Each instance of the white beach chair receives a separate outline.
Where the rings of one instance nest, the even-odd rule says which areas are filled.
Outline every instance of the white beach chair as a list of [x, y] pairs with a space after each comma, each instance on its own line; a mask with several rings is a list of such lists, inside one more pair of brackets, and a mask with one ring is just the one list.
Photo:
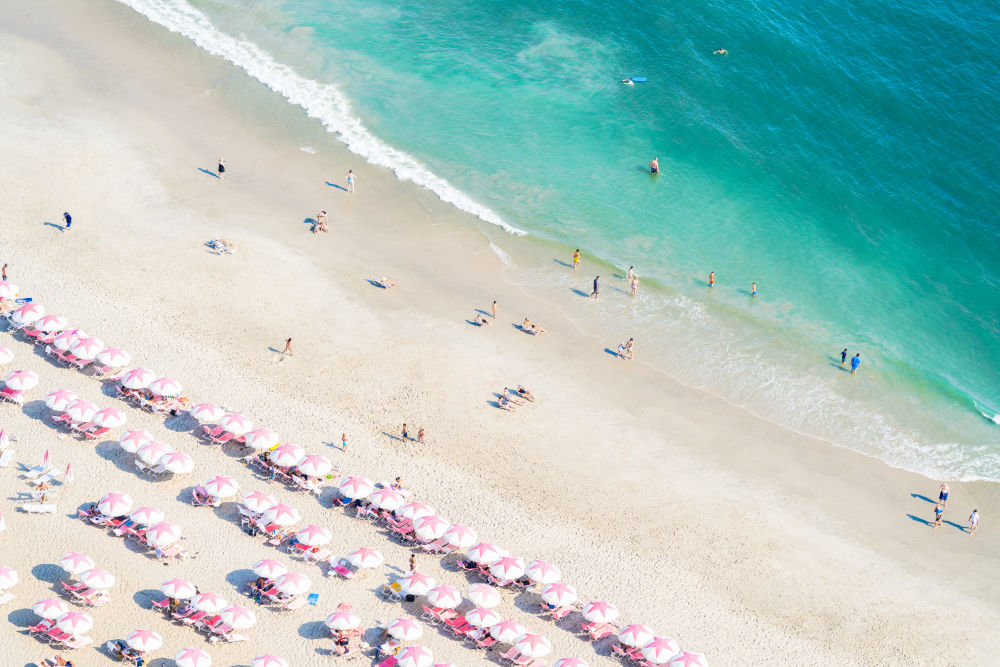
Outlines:
[[56, 505], [53, 503], [25, 503], [17, 506], [22, 511], [28, 513], [37, 513], [50, 514], [56, 512]]
[[28, 481], [29, 485], [37, 486], [43, 483], [48, 483], [56, 480], [63, 476], [63, 472], [59, 470], [50, 470], [40, 477]]
[[30, 480], [35, 479], [45, 474], [52, 469], [49, 467], [39, 465], [29, 468], [25, 467], [24, 471], [20, 474], [21, 478]]
[[5, 592], [0, 595], [0, 606], [8, 603], [16, 598], [16, 595], [10, 592]]
[[14, 449], [5, 449], [0, 456], [0, 468], [4, 468], [8, 467], [13, 457], [14, 453]]

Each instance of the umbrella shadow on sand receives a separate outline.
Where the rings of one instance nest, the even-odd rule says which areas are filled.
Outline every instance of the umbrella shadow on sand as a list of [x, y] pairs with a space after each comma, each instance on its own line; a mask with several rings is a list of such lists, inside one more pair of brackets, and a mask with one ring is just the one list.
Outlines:
[[152, 610], [152, 601], [163, 599], [165, 596], [159, 589], [143, 589], [133, 594], [132, 599], [141, 609]]
[[298, 630], [298, 634], [302, 639], [319, 640], [329, 638], [329, 631], [325, 624], [321, 621], [310, 621], [299, 626]]
[[44, 400], [33, 400], [23, 404], [21, 408], [22, 413], [32, 419], [44, 422], [44, 418], [47, 413], [51, 412], [45, 404]]
[[32, 608], [22, 608], [20, 609], [13, 610], [7, 615], [8, 622], [17, 627], [26, 628], [34, 625], [35, 613]]
[[243, 595], [247, 584], [257, 579], [257, 575], [251, 569], [240, 569], [232, 571], [226, 575], [226, 582], [233, 586], [237, 594]]
[[31, 571], [32, 575], [37, 579], [49, 583], [58, 583], [68, 576], [59, 564], [43, 563], [34, 566]]

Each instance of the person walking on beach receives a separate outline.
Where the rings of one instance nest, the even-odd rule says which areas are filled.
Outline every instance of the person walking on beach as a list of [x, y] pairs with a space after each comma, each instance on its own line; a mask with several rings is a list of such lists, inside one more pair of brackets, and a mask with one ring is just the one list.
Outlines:
[[633, 275], [631, 279], [631, 296], [635, 296], [637, 292], [639, 285], [639, 279]]
[[496, 300], [493, 300], [491, 307], [492, 316], [495, 321], [497, 314], [497, 307], [498, 305]]
[[969, 518], [970, 527], [968, 532], [973, 536], [976, 532], [980, 519], [978, 509], [974, 509], [971, 514]]
[[8, 278], [8, 265], [9, 264], [5, 263], [2, 268], [2, 280], [6, 281]]
[[287, 353], [288, 355], [293, 356], [292, 348], [291, 346], [292, 338], [287, 338], [285, 347], [280, 354], [283, 356]]
[[355, 191], [355, 179], [357, 179], [350, 168], [347, 174], [348, 192], [353, 194]]
[[708, 284], [710, 288], [713, 288], [715, 283], [715, 276], [714, 271], [711, 271], [708, 280]]
[[346, 453], [347, 447], [346, 433], [342, 433], [341, 451]]
[[625, 346], [625, 355], [627, 359], [632, 360], [634, 352], [633, 353], [634, 339], [630, 337]]
[[407, 440], [408, 441], [410, 439], [408, 433], [407, 424], [403, 422], [402, 429], [402, 434], [401, 436], [403, 440]]
[[576, 249], [573, 255], [573, 268], [577, 270], [580, 266], [581, 260], [581, 254], [579, 249]]
[[422, 426], [418, 431], [417, 439], [421, 444], [425, 444], [425, 431]]
[[848, 349], [846, 348], [845, 347], [841, 354], [842, 361], [841, 364], [843, 368], [844, 366], [845, 368], [847, 359], [848, 353]]
[[751, 297], [755, 297], [757, 294], [757, 289], [756, 282], [752, 282], [751, 295]]
[[218, 177], [220, 180], [224, 180], [225, 171], [226, 171], [225, 165], [225, 161], [223, 157], [218, 158]]
[[631, 282], [632, 279], [634, 275], [634, 266], [630, 266], [627, 272], [626, 279], [627, 282]]
[[411, 554], [409, 561], [409, 569], [410, 573], [415, 573], [416, 571], [416, 566], [415, 555]]
[[942, 483], [939, 492], [939, 502], [942, 506], [946, 506], [946, 505], [950, 491], [950, 486], [946, 483]]
[[854, 357], [852, 357], [851, 362], [851, 374], [856, 375], [858, 368], [861, 364], [860, 353], [856, 353]]
[[934, 510], [935, 516], [935, 521], [933, 526], [934, 530], [941, 526], [943, 518], [944, 507], [941, 503], [937, 503]]
[[71, 227], [72, 221], [72, 216], [68, 212], [64, 212], [63, 217], [64, 217], [65, 225], [64, 231], [69, 231]]
[[594, 278], [593, 284], [593, 290], [591, 296], [595, 301], [598, 299], [599, 293], [600, 284], [599, 280], [601, 279], [599, 275]]

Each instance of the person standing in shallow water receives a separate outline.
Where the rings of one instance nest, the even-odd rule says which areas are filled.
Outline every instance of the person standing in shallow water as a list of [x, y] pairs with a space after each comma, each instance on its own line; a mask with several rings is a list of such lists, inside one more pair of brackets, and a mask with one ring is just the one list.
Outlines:
[[715, 276], [714, 271], [711, 271], [708, 280], [708, 286], [713, 289], [715, 282]]
[[846, 366], [846, 363], [848, 355], [848, 349], [844, 348], [841, 354], [841, 359], [842, 359], [841, 363], [842, 367]]
[[859, 367], [861, 363], [860, 353], [856, 353], [854, 357], [852, 357], [851, 362], [851, 374], [856, 375]]
[[573, 268], [577, 270], [580, 266], [581, 260], [581, 254], [579, 249], [576, 249], [573, 255]]
[[600, 281], [600, 277], [599, 275], [594, 278], [593, 284], [593, 290], [591, 296], [595, 301], [597, 300], [599, 295]]

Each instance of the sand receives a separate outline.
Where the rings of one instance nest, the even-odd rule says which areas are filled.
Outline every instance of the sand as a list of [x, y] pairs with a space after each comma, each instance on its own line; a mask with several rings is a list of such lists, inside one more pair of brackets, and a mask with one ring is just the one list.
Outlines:
[[[790, 431], [644, 366], [641, 340], [633, 363], [606, 354], [621, 336], [562, 291], [536, 294], [519, 286], [517, 276], [572, 252], [514, 240], [512, 265], [501, 263], [476, 220], [346, 153], [317, 123], [289, 114], [286, 103], [238, 71], [113, 1], [40, 0], [29, 5], [4, 1], [0, 65], [0, 130], [5, 158], [0, 164], [0, 258], [24, 293], [87, 332], [131, 352], [135, 363], [179, 379], [192, 399], [224, 404], [338, 464], [342, 472], [386, 480], [400, 474], [416, 498], [519, 556], [552, 560], [585, 599], [606, 599], [619, 606], [622, 622], [644, 622], [715, 664], [986, 664], [996, 652], [998, 541], [990, 523], [998, 506], [995, 484], [954, 484], [946, 518], [962, 526], [974, 505], [984, 517], [974, 539], [948, 524], [935, 532], [919, 521], [932, 517], [932, 503], [939, 483]], [[2, 664], [23, 664], [52, 651], [22, 631], [37, 620], [29, 607], [58, 587], [60, 553], [81, 550], [117, 576], [112, 603], [95, 610], [94, 646], [78, 652], [79, 664], [101, 664], [100, 645], [140, 626], [155, 629], [166, 641], [154, 658], [169, 658], [182, 646], [207, 646], [217, 665], [248, 665], [253, 656], [270, 650], [297, 666], [328, 661], [323, 618], [341, 602], [350, 602], [368, 627], [418, 609], [381, 601], [373, 591], [405, 570], [411, 551], [333, 504], [330, 490], [317, 499], [260, 479], [240, 463], [236, 448], [206, 446], [194, 436], [195, 420], [152, 416], [116, 400], [108, 383], [52, 363], [27, 344], [0, 333], [17, 357], [6, 369], [31, 368], [42, 378], [22, 408], [0, 403], [0, 425], [17, 436], [15, 460], [34, 465], [47, 448], [58, 466], [73, 462], [77, 479], [61, 489], [55, 516], [16, 513], [13, 499], [27, 487], [12, 468], [0, 470], [7, 530], [0, 534], [0, 563], [17, 568], [21, 578], [0, 630]], [[148, 609], [160, 581], [178, 575], [238, 603], [252, 562], [271, 555], [310, 577], [320, 604], [291, 613], [260, 607], [248, 643], [213, 646]], [[382, 550], [387, 564], [361, 580], [325, 579], [321, 566], [294, 560], [241, 531], [234, 502], [214, 510], [190, 505], [192, 486], [220, 473], [236, 477], [244, 490], [267, 489], [334, 533], [331, 549], [341, 556], [362, 545]], [[100, 404], [126, 409], [130, 428], [144, 428], [196, 459], [195, 473], [152, 481], [140, 476], [114, 439], [88, 444], [60, 435], [42, 401], [46, 392], [65, 387]], [[123, 490], [182, 525], [191, 559], [163, 565], [74, 515], [109, 490]], [[612, 663], [608, 640], [593, 644], [578, 635], [579, 614], [553, 624], [528, 594], [505, 593], [499, 611], [553, 640], [552, 660], [575, 655], [595, 665]], [[440, 661], [468, 664], [490, 658], [429, 627], [422, 640]], [[510, 414], [493, 407], [494, 392], [518, 382], [532, 389], [539, 401]], [[418, 570], [463, 589], [470, 581], [445, 558], [418, 554]], [[499, 320], [483, 330], [466, 322], [497, 298]], [[330, 213], [331, 233], [313, 236], [304, 221], [323, 208]], [[202, 244], [219, 235], [239, 247], [234, 256], [211, 255]], [[429, 433], [424, 445], [395, 439], [403, 422]], [[533, 338], [513, 328], [526, 315], [549, 331]], [[355, 196], [335, 187], [349, 168], [360, 174]], [[401, 286], [381, 291], [367, 282], [386, 274]], [[210, 174], [220, 155], [230, 168], [223, 183]], [[75, 216], [72, 232], [58, 230], [64, 209]], [[276, 354], [292, 336], [294, 357]], [[351, 445], [344, 454], [336, 448], [344, 431]]]

